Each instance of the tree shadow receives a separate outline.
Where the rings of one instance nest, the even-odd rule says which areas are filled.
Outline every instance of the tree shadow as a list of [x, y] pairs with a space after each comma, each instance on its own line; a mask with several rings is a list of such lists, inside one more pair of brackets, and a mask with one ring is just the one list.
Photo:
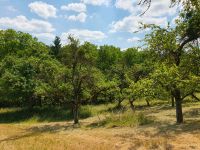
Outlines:
[[199, 118], [200, 116], [200, 108], [194, 108], [190, 110], [189, 110], [184, 113], [184, 117], [187, 118]]
[[200, 120], [188, 120], [186, 121], [182, 124], [175, 124], [177, 123], [172, 124], [166, 123], [167, 122], [160, 124], [162, 123], [157, 123], [156, 127], [158, 131], [156, 134], [157, 135], [169, 133], [173, 133], [175, 135], [185, 133], [200, 133]]
[[8, 141], [12, 141], [19, 140], [24, 138], [36, 136], [40, 135], [44, 133], [54, 133], [62, 131], [71, 130], [69, 129], [74, 130], [72, 129], [77, 128], [72, 124], [74, 123], [69, 123], [64, 125], [58, 124], [51, 125], [35, 126], [27, 129], [23, 129], [25, 130], [20, 134], [19, 133], [16, 135], [11, 136], [7, 138], [5, 138], [1, 140], [0, 139], [0, 143], [3, 142]]
[[[0, 112], [0, 123], [16, 123], [25, 122], [31, 120], [38, 122], [52, 122], [65, 121], [69, 121], [73, 119], [73, 116], [70, 109], [60, 108], [56, 108], [50, 107], [42, 108], [36, 107], [32, 109], [24, 108], [20, 108], [8, 109], [8, 111]], [[84, 111], [80, 113], [80, 119], [83, 119], [91, 116], [91, 112], [89, 111], [84, 110]]]

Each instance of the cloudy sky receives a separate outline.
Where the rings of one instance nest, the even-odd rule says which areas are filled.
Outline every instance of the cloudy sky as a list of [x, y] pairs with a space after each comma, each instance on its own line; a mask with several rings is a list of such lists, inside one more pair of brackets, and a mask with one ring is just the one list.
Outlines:
[[89, 41], [95, 44], [100, 45], [108, 44], [117, 46], [123, 48], [121, 49], [140, 45], [138, 41], [144, 37], [145, 32], [133, 33], [138, 30], [139, 22], [148, 23], [153, 23], [162, 26], [166, 26], [167, 23], [172, 21], [177, 15], [177, 7], [169, 8], [170, 4], [169, 0], [154, 0], [150, 8], [146, 14], [141, 17], [140, 15], [146, 7], [137, 6], [138, 0], [42, 0], [38, 1], [30, 0], [0, 0], [0, 29], [5, 29], [12, 28], [21, 31], [27, 32], [31, 34], [47, 44], [51, 44], [51, 43], [56, 35], [61, 37], [63, 43], [65, 43], [68, 35], [72, 34], [77, 37], [82, 41]]

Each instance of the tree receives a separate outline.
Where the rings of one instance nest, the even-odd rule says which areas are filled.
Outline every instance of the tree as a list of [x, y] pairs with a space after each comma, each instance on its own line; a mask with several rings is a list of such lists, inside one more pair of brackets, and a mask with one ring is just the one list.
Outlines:
[[71, 99], [73, 109], [74, 123], [75, 124], [79, 123], [79, 117], [78, 113], [80, 107], [83, 100], [84, 99], [88, 98], [92, 95], [90, 94], [92, 93], [88, 92], [90, 88], [94, 82], [95, 75], [98, 70], [94, 67], [96, 66], [97, 52], [96, 46], [87, 42], [86, 42], [82, 45], [81, 46], [79, 40], [76, 39], [71, 36], [68, 37], [69, 41], [69, 45], [66, 46], [64, 52], [65, 50], [65, 55], [68, 56], [66, 61], [65, 62], [63, 58], [63, 61], [69, 69], [70, 70], [70, 74], [69, 81], [71, 88]]
[[41, 105], [41, 99], [47, 99], [44, 103], [48, 104], [53, 97], [59, 97], [58, 92], [61, 83], [60, 82], [63, 76], [64, 72], [63, 66], [56, 60], [50, 57], [48, 47], [42, 43], [37, 41], [37, 39], [28, 34], [20, 32], [17, 32], [13, 30], [6, 30], [0, 32], [0, 49], [2, 53], [0, 61], [0, 71], [1, 69], [0, 78], [0, 91], [3, 98], [9, 100], [13, 101], [13, 105], [14, 104], [22, 105], [31, 107], [37, 103], [37, 100]]
[[[186, 95], [187, 96], [192, 91], [188, 90], [184, 90], [180, 83], [182, 83], [186, 80], [192, 84], [194, 80], [198, 80], [195, 76], [190, 70], [191, 69], [183, 67], [185, 62], [183, 62], [183, 58], [184, 52], [185, 54], [188, 49], [190, 49], [189, 45], [192, 45], [191, 41], [195, 41], [199, 36], [199, 30], [200, 32], [198, 25], [194, 28], [190, 29], [191, 25], [189, 26], [182, 26], [183, 24], [188, 25], [186, 24], [191, 24], [190, 21], [191, 17], [190, 19], [186, 19], [186, 22], [180, 22], [176, 28], [177, 29], [173, 29], [169, 27], [166, 29], [153, 25], [150, 25], [152, 32], [146, 36], [146, 41], [148, 44], [148, 48], [156, 53], [158, 60], [164, 62], [161, 64], [165, 66], [166, 67], [168, 68], [164, 70], [169, 73], [166, 74], [166, 78], [172, 79], [170, 78], [178, 79], [176, 81], [164, 80], [164, 77], [159, 79], [159, 75], [155, 77], [158, 83], [159, 83], [169, 91], [170, 91], [174, 98], [175, 98], [176, 104], [176, 113], [177, 123], [182, 123], [183, 121], [182, 106], [182, 102]], [[192, 35], [187, 31], [192, 31], [190, 30], [194, 30], [197, 32], [193, 35]], [[158, 71], [162, 70], [163, 66], [162, 67], [157, 69]], [[186, 88], [189, 86], [184, 84], [186, 86], [185, 89], [192, 89], [190, 88]], [[176, 76], [175, 75], [180, 78], [173, 78]], [[164, 85], [163, 81], [167, 81]], [[179, 29], [181, 28], [182, 30]]]
[[121, 57], [121, 53], [120, 49], [113, 46], [103, 45], [105, 46], [100, 46], [98, 53], [97, 66], [97, 67], [105, 73], [108, 73], [114, 65], [118, 63]]
[[53, 45], [51, 47], [51, 54], [57, 58], [58, 58], [59, 52], [60, 54], [61, 46], [61, 39], [57, 36], [56, 36], [53, 42]]

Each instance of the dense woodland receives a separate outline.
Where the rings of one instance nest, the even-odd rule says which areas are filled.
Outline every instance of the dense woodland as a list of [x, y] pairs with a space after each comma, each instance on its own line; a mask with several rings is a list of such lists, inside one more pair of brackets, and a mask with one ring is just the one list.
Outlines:
[[[95, 104], [116, 102], [116, 108], [122, 107], [122, 102], [126, 101], [130, 104], [130, 108], [134, 111], [135, 107], [134, 104], [135, 100], [146, 99], [147, 106], [151, 105], [151, 99], [158, 99], [162, 100], [171, 99], [171, 106], [176, 108], [176, 115], [177, 123], [183, 123], [182, 103], [186, 97], [190, 96], [199, 101], [199, 98], [195, 95], [200, 92], [200, 43], [199, 39], [200, 35], [200, 12], [199, 1], [191, 1], [186, 3], [177, 20], [175, 26], [169, 24], [165, 28], [154, 25], [141, 24], [141, 30], [150, 30], [143, 40], [144, 44], [142, 47], [137, 47], [129, 48], [123, 51], [119, 48], [111, 45], [98, 46], [88, 42], [82, 43], [72, 35], [65, 38], [69, 41], [63, 46], [59, 37], [56, 37], [52, 44], [48, 46], [26, 33], [9, 29], [0, 31], [0, 107], [14, 107], [16, 106], [32, 108], [35, 106], [43, 107], [44, 106], [61, 106], [72, 110], [75, 124], [79, 122], [79, 110], [81, 105], [90, 104]], [[141, 1], [141, 3], [149, 3], [152, 1]]]

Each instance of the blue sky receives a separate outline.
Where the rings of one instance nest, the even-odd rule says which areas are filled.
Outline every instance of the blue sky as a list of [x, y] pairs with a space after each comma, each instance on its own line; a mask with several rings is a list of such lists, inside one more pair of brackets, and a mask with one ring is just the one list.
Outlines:
[[117, 46], [123, 49], [130, 47], [142, 45], [139, 41], [143, 38], [146, 32], [144, 31], [137, 33], [133, 31], [137, 31], [139, 26], [139, 22], [148, 23], [153, 23], [162, 26], [166, 26], [167, 22], [171, 22], [177, 15], [177, 7], [169, 8], [170, 4], [169, 0], [154, 0], [151, 7], [145, 15], [142, 16], [138, 15], [145, 10], [146, 6], [137, 6], [138, 0], [41, 0], [37, 1], [33, 0], [0, 0], [0, 29], [5, 29], [12, 28], [20, 31], [27, 32], [35, 36], [41, 41], [50, 45], [56, 35], [61, 37], [63, 43], [67, 43], [67, 36], [71, 34], [83, 41], [89, 41], [95, 44], [100, 45], [108, 44]]

